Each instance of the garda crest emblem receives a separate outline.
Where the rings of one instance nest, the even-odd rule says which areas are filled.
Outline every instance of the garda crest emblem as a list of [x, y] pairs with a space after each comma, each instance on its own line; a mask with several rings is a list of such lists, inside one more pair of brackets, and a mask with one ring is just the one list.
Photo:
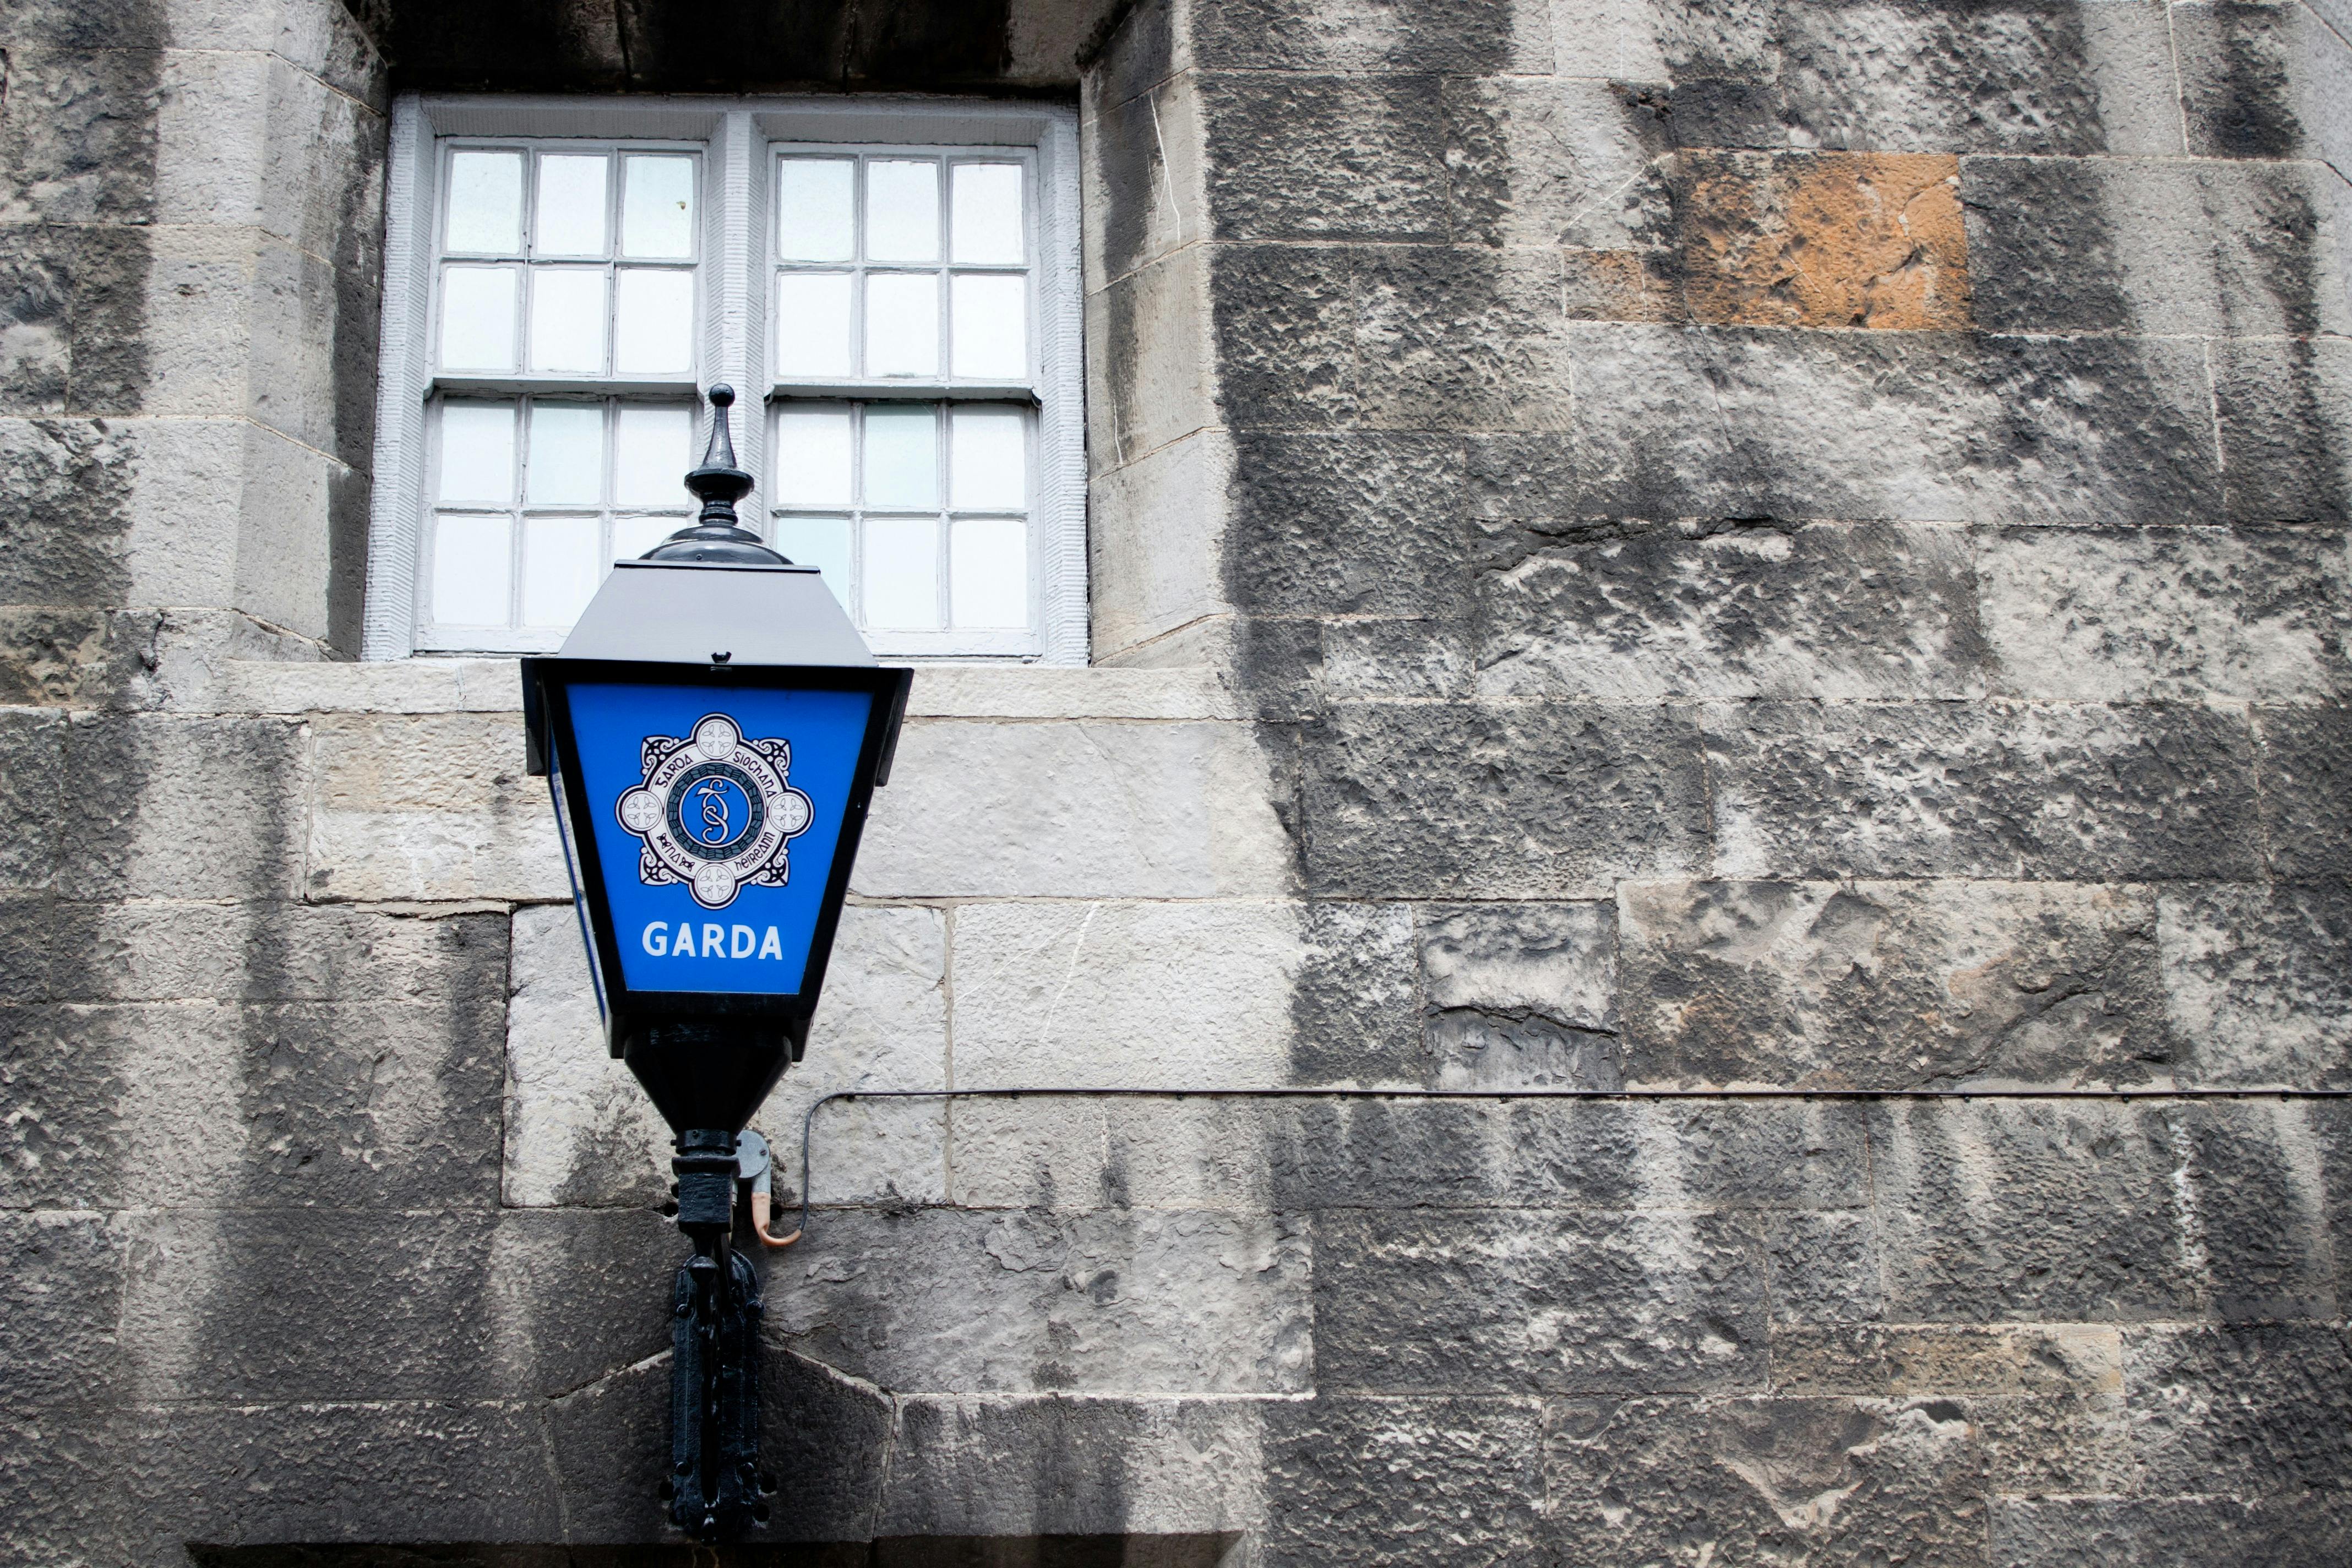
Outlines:
[[808, 795], [789, 784], [790, 744], [782, 739], [747, 739], [734, 721], [721, 713], [699, 719], [688, 737], [647, 736], [643, 742], [644, 783], [623, 793], [614, 806], [620, 825], [643, 842], [638, 878], [646, 885], [685, 883], [698, 904], [715, 910], [730, 905], [744, 884], [782, 888], [789, 879], [788, 842], [809, 827], [814, 813]]

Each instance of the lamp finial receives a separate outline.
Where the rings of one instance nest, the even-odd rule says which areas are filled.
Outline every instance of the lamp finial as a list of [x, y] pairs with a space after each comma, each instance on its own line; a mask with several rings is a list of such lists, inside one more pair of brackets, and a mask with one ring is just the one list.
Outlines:
[[703, 502], [696, 520], [646, 552], [643, 560], [725, 564], [790, 565], [789, 560], [762, 543], [757, 534], [742, 527], [734, 505], [753, 488], [754, 477], [736, 465], [729, 411], [736, 396], [733, 387], [722, 383], [710, 386], [708, 395], [712, 408], [711, 434], [702, 462], [685, 476], [685, 487]]

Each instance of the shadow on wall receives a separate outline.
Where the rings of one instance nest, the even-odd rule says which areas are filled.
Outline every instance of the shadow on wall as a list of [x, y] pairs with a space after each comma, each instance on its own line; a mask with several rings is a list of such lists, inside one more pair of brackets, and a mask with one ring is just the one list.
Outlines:
[[1216, 1568], [1243, 1560], [1243, 1537], [1230, 1533], [1152, 1535], [1055, 1535], [1027, 1537], [905, 1537], [862, 1542], [767, 1544], [713, 1549], [683, 1542], [604, 1547], [513, 1544], [340, 1544], [220, 1547], [191, 1544], [188, 1551], [194, 1568]]

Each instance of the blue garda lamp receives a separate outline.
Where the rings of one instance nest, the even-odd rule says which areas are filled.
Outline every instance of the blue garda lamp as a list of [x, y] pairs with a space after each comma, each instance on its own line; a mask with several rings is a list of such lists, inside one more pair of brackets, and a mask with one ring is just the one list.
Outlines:
[[675, 1133], [679, 1223], [696, 1248], [675, 1281], [671, 1473], [664, 1483], [674, 1522], [703, 1539], [731, 1539], [766, 1513], [757, 1460], [757, 1275], [733, 1247], [737, 1137], [806, 1041], [873, 790], [886, 782], [912, 672], [880, 668], [814, 568], [793, 564], [740, 525], [734, 507], [753, 481], [736, 463], [728, 425], [732, 389], [714, 385], [710, 446], [685, 484], [703, 503], [699, 517], [637, 561], [619, 562], [557, 654], [522, 661], [530, 772], [549, 778], [611, 1054], [625, 1061]]

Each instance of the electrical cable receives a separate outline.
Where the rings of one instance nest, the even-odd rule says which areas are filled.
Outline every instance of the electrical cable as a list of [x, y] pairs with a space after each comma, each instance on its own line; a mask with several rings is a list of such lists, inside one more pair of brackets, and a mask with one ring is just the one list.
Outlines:
[[801, 1144], [800, 1224], [789, 1237], [769, 1245], [784, 1247], [807, 1236], [811, 1209], [811, 1134], [816, 1113], [831, 1102], [846, 1100], [997, 1098], [1334, 1099], [1419, 1100], [1549, 1100], [1615, 1101], [1871, 1100], [2330, 1100], [2352, 1098], [2352, 1089], [2219, 1088], [2154, 1089], [1995, 1088], [1963, 1089], [1427, 1089], [1301, 1086], [1244, 1088], [1046, 1087], [924, 1089], [850, 1089], [829, 1092], [812, 1102], [804, 1114]]

